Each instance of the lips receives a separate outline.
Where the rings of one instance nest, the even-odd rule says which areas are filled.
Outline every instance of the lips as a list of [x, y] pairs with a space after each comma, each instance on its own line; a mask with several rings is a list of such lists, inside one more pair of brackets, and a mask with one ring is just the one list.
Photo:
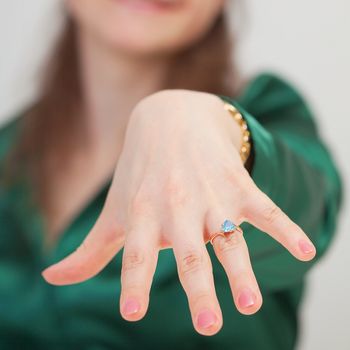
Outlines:
[[121, 4], [123, 4], [135, 10], [147, 11], [172, 10], [178, 9], [184, 4], [184, 0], [114, 0], [117, 2]]

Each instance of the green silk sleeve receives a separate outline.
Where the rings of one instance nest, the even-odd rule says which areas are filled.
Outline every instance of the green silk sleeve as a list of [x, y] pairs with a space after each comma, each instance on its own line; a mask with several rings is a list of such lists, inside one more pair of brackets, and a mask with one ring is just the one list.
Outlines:
[[329, 246], [337, 228], [337, 219], [343, 199], [343, 182], [329, 148], [322, 139], [312, 111], [295, 87], [282, 78], [270, 73], [265, 73], [258, 76], [245, 90], [239, 98], [234, 99], [227, 96], [218, 95], [224, 100], [233, 104], [242, 114], [246, 121], [251, 134], [254, 155], [251, 172], [252, 178], [260, 189], [266, 193], [285, 213], [305, 231], [317, 248], [317, 255], [312, 261], [302, 262], [293, 257], [285, 248], [267, 234], [262, 232], [246, 221], [241, 225], [248, 245], [254, 270], [261, 289], [270, 290], [284, 289], [302, 281], [305, 274], [324, 254]]

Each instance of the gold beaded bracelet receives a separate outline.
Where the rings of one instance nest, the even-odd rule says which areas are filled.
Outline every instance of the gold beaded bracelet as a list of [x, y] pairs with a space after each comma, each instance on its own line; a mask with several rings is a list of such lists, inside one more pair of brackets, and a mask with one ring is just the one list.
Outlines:
[[250, 132], [249, 132], [247, 124], [242, 115], [237, 109], [236, 107], [231, 104], [227, 103], [229, 102], [224, 102], [224, 108], [228, 111], [230, 112], [233, 117], [238, 123], [242, 131], [242, 143], [240, 151], [240, 155], [243, 162], [243, 164], [245, 164], [249, 156], [251, 148], [250, 137]]

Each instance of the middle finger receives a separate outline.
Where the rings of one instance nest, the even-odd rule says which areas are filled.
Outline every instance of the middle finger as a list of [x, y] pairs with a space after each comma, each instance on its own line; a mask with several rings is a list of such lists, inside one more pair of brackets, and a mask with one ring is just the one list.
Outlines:
[[222, 316], [221, 311], [215, 290], [211, 261], [204, 242], [203, 235], [203, 228], [199, 220], [194, 221], [193, 217], [185, 221], [183, 215], [181, 220], [179, 219], [173, 227], [172, 244], [177, 264], [180, 281], [186, 293], [188, 300], [194, 326], [197, 331], [203, 335], [212, 335], [218, 332], [222, 326]]

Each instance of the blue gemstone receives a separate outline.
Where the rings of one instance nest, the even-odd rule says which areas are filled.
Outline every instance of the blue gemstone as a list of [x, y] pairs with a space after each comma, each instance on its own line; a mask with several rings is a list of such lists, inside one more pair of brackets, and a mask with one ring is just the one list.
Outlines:
[[223, 224], [221, 226], [221, 231], [225, 233], [231, 232], [231, 231], [235, 230], [236, 226], [233, 222], [229, 220], [225, 220]]

